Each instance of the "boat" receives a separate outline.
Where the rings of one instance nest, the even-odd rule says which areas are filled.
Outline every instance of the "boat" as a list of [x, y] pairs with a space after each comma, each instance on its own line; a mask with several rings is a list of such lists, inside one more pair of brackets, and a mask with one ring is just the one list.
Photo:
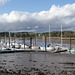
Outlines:
[[0, 49], [0, 51], [4, 51], [13, 50], [13, 48], [9, 48], [9, 47], [2, 46]]
[[4, 42], [3, 46], [5, 47], [9, 47], [9, 44], [11, 48], [12, 48], [16, 47], [15, 48], [19, 47], [19, 44], [15, 42], [15, 44], [12, 40], [10, 43], [10, 45], [7, 41], [6, 44]]
[[73, 47], [70, 51], [70, 49], [67, 49], [67, 53], [75, 54], [75, 49]]
[[68, 45], [64, 44], [63, 45], [62, 36], [62, 24], [61, 26], [61, 44], [57, 44], [54, 46], [57, 51], [64, 51], [65, 49], [65, 51], [70, 48], [66, 46]]
[[[55, 50], [54, 46], [51, 44], [49, 43], [51, 42], [50, 39], [50, 24], [49, 27], [49, 42], [46, 46], [46, 51], [51, 51], [51, 52]], [[45, 45], [42, 45], [41, 44], [40, 49], [45, 51]]]
[[40, 49], [39, 48], [36, 44], [37, 39], [36, 41], [36, 39], [37, 37], [35, 32], [35, 42], [36, 43], [32, 44], [31, 49], [36, 50]]
[[18, 48], [19, 46], [19, 44], [15, 42], [16, 43], [12, 42], [11, 43], [12, 49], [13, 47]]
[[56, 50], [66, 50], [70, 48], [65, 45], [67, 44], [62, 44], [62, 47], [61, 44], [57, 44], [54, 46]]
[[[20, 42], [19, 47], [19, 48], [24, 49], [24, 44], [21, 44]], [[25, 44], [25, 49], [28, 49], [29, 47], [29, 46]]]
[[[46, 50], [49, 51], [54, 51], [55, 50], [54, 46], [50, 45], [52, 44], [47, 44], [46, 46]], [[41, 45], [40, 48], [42, 51], [45, 51], [45, 45]]]
[[33, 43], [31, 49], [38, 49], [40, 48], [36, 45], [33, 45]]

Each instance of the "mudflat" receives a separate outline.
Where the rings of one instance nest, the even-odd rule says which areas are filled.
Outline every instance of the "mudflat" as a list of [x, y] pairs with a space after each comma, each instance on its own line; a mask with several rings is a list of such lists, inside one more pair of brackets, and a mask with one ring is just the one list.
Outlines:
[[0, 73], [1, 71], [0, 75], [18, 75], [16, 74], [21, 75], [75, 75], [75, 55], [73, 54], [58, 54], [56, 53], [52, 54], [48, 52], [24, 52], [20, 53], [8, 53], [0, 54]]

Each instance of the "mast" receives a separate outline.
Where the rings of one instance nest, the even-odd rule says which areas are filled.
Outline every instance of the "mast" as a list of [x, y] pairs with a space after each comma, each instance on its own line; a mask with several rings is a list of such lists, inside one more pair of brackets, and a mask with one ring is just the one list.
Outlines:
[[10, 31], [9, 33], [9, 49], [10, 47]]
[[49, 44], [50, 42], [50, 24], [49, 26]]
[[62, 24], [61, 26], [61, 48], [62, 46]]
[[5, 35], [4, 42], [6, 46], [6, 33], [5, 31]]

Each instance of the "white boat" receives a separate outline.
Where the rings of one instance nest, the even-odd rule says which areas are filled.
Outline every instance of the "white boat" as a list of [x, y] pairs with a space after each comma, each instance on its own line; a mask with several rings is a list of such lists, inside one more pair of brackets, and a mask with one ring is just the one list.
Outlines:
[[62, 35], [62, 24], [61, 27], [61, 44], [59, 48], [62, 50], [65, 50], [69, 48], [67, 46], [63, 44]]
[[13, 49], [14, 47], [17, 48], [19, 47], [19, 44], [17, 43], [11, 43]]
[[[19, 48], [24, 49], [24, 44], [19, 44]], [[29, 46], [25, 44], [25, 49], [28, 49], [29, 47]]]
[[[55, 50], [54, 45], [53, 47], [50, 43], [51, 42], [50, 39], [50, 24], [49, 26], [49, 44], [46, 45], [46, 50], [49, 51], [53, 52]], [[45, 44], [43, 47], [41, 44], [40, 49], [45, 51]]]
[[58, 44], [54, 46], [56, 50], [61, 50], [59, 51], [64, 50], [70, 49], [65, 45], [67, 44], [63, 44], [62, 35], [62, 24], [61, 27], [61, 44]]
[[[14, 47], [16, 48], [20, 46], [19, 45], [18, 43], [13, 44], [15, 43], [11, 42], [10, 45], [11, 48], [15, 48]], [[8, 48], [9, 47], [9, 43], [7, 41], [6, 45], [4, 42], [3, 46]]]
[[[46, 46], [46, 50], [49, 51], [54, 51], [56, 49], [52, 46], [50, 45], [52, 44], [47, 44]], [[45, 51], [45, 46], [41, 45], [40, 48], [42, 51]]]
[[[47, 47], [46, 50], [49, 51], [54, 51], [55, 49], [55, 48], [51, 46], [52, 47]], [[45, 51], [45, 47], [41, 47], [39, 48], [43, 51]]]
[[61, 44], [58, 44], [54, 46], [56, 50], [66, 50], [70, 48], [68, 47], [64, 44], [63, 43], [61, 47]]
[[0, 51], [4, 51], [13, 50], [12, 48], [2, 47], [1, 49], [0, 47]]

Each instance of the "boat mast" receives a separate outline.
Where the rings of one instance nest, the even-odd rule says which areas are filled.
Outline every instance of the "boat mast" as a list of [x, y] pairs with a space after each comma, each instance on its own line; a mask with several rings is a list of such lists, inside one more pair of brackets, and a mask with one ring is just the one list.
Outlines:
[[61, 48], [62, 46], [62, 24], [61, 26]]
[[10, 38], [11, 40], [10, 35], [10, 31], [9, 34], [9, 49], [10, 47]]
[[6, 47], [6, 33], [5, 31], [5, 36], [4, 41]]
[[49, 26], [49, 44], [50, 42], [50, 24]]

